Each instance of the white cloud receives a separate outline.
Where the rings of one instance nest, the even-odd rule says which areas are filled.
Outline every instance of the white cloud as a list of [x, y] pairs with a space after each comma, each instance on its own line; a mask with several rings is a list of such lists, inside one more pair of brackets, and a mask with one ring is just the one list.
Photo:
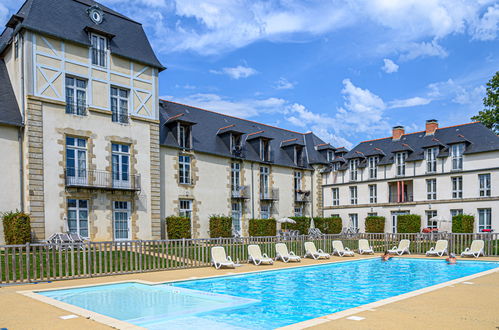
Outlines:
[[221, 70], [210, 70], [211, 73], [216, 74], [223, 74], [228, 76], [234, 79], [247, 78], [258, 73], [258, 71], [250, 67], [238, 65], [239, 66], [233, 67], [228, 67], [224, 68]]
[[383, 58], [384, 64], [382, 68], [386, 73], [394, 73], [398, 71], [399, 67], [399, 65], [398, 65], [391, 60], [385, 58], [384, 60]]
[[281, 90], [292, 89], [294, 88], [295, 84], [287, 80], [286, 78], [282, 77], [275, 83], [275, 89]]
[[449, 100], [454, 103], [462, 105], [471, 105], [480, 107], [482, 103], [482, 99], [485, 95], [486, 90], [484, 85], [476, 86], [457, 82], [451, 78], [446, 81], [432, 83], [427, 86], [429, 90], [428, 95], [434, 99], [439, 100]]
[[475, 26], [472, 27], [472, 33], [474, 38], [478, 40], [494, 40], [497, 36], [499, 28], [499, 4], [489, 7], [484, 15], [479, 19]]
[[408, 61], [420, 57], [425, 57], [434, 56], [444, 58], [448, 56], [448, 52], [434, 39], [433, 41], [429, 42], [411, 43], [404, 49], [405, 53], [401, 55], [400, 60], [404, 61]]
[[401, 108], [418, 106], [425, 105], [429, 104], [432, 100], [430, 98], [418, 97], [413, 97], [411, 98], [394, 100], [389, 102], [389, 108]]

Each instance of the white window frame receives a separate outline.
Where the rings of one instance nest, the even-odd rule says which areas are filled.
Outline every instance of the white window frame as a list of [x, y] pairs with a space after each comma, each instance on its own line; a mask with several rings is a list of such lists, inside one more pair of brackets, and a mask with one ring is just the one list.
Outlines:
[[490, 197], [491, 195], [491, 174], [489, 173], [483, 173], [485, 174], [480, 174], [478, 175], [479, 183], [479, 196], [482, 197]]
[[130, 173], [131, 170], [130, 165], [130, 145], [117, 143], [112, 143], [112, 167], [113, 187], [125, 188], [129, 188], [131, 186]]
[[334, 152], [331, 150], [327, 150], [326, 157], [327, 155], [327, 160], [328, 162], [332, 162], [334, 159]]
[[451, 219], [452, 222], [453, 217], [457, 215], [461, 215], [464, 214], [463, 211], [463, 209], [451, 209], [450, 211]]
[[271, 218], [271, 207], [269, 203], [261, 203], [260, 208], [260, 218], [263, 219], [267, 219]]
[[435, 210], [427, 210], [425, 211], [426, 219], [426, 227], [429, 228], [434, 229], [438, 228], [438, 221], [434, 221], [430, 220], [432, 218], [437, 216], [437, 211]]
[[458, 176], [460, 177], [451, 177], [452, 193], [452, 198], [455, 199], [463, 198], [463, 180], [462, 176]]
[[334, 206], [338, 206], [339, 204], [339, 188], [332, 188], [332, 205]]
[[[113, 201], [113, 234], [114, 240], [118, 241], [123, 240], [131, 240], [131, 201]], [[127, 228], [118, 228], [118, 225], [123, 226], [124, 224]], [[117, 234], [123, 234], [126, 230], [126, 237]], [[125, 220], [122, 218], [126, 218]]]
[[350, 204], [353, 205], [357, 205], [358, 203], [358, 193], [357, 186], [351, 186], [349, 187], [350, 195]]
[[490, 208], [482, 208], [478, 209], [478, 232], [480, 232], [484, 229], [492, 229], [492, 209]]
[[179, 123], [178, 126], [178, 143], [181, 148], [186, 149], [190, 149], [191, 147], [191, 127], [188, 125], [183, 124]]
[[260, 169], [260, 193], [261, 197], [266, 198], [270, 197], [269, 196], [270, 190], [269, 183], [270, 185], [270, 168], [266, 166], [261, 166]]
[[295, 206], [294, 209], [294, 216], [297, 217], [303, 217], [303, 207], [301, 206]]
[[369, 193], [369, 200], [371, 204], [376, 204], [377, 202], [377, 185], [375, 184], [371, 184], [373, 185], [368, 185]]
[[379, 161], [379, 157], [377, 156], [372, 156], [368, 158], [368, 162], [369, 178], [372, 179], [376, 179], [377, 177], [377, 166]]
[[192, 219], [192, 200], [188, 199], [179, 199], [179, 216], [181, 217], [185, 217], [191, 219]]
[[[65, 89], [66, 109], [66, 113], [75, 115], [84, 116], [86, 115], [87, 97], [87, 80], [69, 75], [65, 77]], [[68, 83], [71, 81], [71, 84]]]
[[406, 161], [408, 153], [406, 152], [400, 152], [396, 153], [396, 160], [397, 172], [397, 176], [405, 176], [406, 172]]
[[239, 193], [240, 189], [240, 179], [241, 163], [236, 162], [232, 162], [231, 165], [231, 190], [233, 194], [235, 193]]
[[349, 161], [350, 177], [350, 181], [357, 181], [358, 179], [358, 171], [359, 159], [352, 159]]
[[263, 161], [270, 161], [270, 140], [266, 139], [260, 139], [260, 159]]
[[302, 189], [302, 173], [297, 171], [295, 171], [294, 174], [294, 188], [295, 192], [303, 190]]
[[349, 224], [352, 230], [358, 230], [359, 229], [358, 214], [354, 213], [350, 214], [349, 215]]
[[427, 194], [427, 200], [436, 200], [437, 198], [437, 180], [435, 179], [428, 179], [426, 180]]
[[96, 34], [90, 34], [91, 48], [91, 59], [92, 65], [101, 67], [106, 68], [107, 64], [108, 46], [107, 48], [108, 41], [106, 37]]
[[189, 155], [180, 154], [178, 159], [179, 161], [179, 183], [182, 184], [192, 184], [191, 177], [191, 156]]
[[[81, 138], [68, 136], [66, 138], [66, 177], [69, 184], [81, 184], [85, 185], [88, 181], [87, 168], [87, 141], [85, 138]], [[68, 167], [68, 162], [70, 158], [68, 150], [74, 152], [74, 167]], [[73, 144], [70, 144], [72, 138]]]
[[[115, 86], [110, 86], [110, 101], [112, 116], [112, 121], [123, 124], [128, 124], [129, 120], [129, 102], [130, 90], [128, 89]], [[125, 94], [125, 96], [122, 95]]]
[[[67, 201], [68, 213], [68, 217], [67, 221], [68, 225], [68, 231], [73, 233], [77, 233], [86, 239], [90, 237], [89, 227], [90, 229], [89, 222], [89, 201], [84, 199], [80, 199], [68, 198]], [[75, 217], [74, 221], [76, 222], [76, 228], [71, 228], [70, 223], [70, 215], [71, 211], [75, 213]], [[70, 206], [72, 200], [76, 206]], [[86, 229], [82, 224], [86, 223]], [[86, 212], [86, 220], [85, 218], [84, 213]]]
[[463, 142], [458, 144], [453, 144], [451, 147], [451, 152], [452, 170], [462, 170], [463, 168], [463, 158], [464, 146]]
[[232, 223], [232, 227], [234, 232], [240, 235], [242, 234], [242, 203], [239, 201], [235, 201], [237, 202], [232, 202], [231, 211]]
[[433, 147], [425, 150], [426, 168], [426, 173], [435, 173], [437, 170], [437, 159], [438, 149], [437, 147]]

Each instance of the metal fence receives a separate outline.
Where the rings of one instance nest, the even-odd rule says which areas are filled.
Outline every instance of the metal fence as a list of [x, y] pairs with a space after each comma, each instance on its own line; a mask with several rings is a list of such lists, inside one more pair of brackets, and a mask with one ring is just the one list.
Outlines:
[[314, 237], [303, 235], [290, 238], [276, 237], [255, 237], [233, 238], [138, 241], [92, 242], [87, 243], [6, 245], [0, 247], [0, 284], [28, 283], [69, 279], [84, 278], [165, 270], [205, 267], [210, 265], [210, 251], [212, 246], [223, 246], [235, 262], [244, 262], [248, 260], [247, 248], [248, 244], [259, 244], [263, 253], [275, 258], [275, 243], [283, 242], [287, 244], [289, 250], [304, 256], [304, 242], [313, 241], [318, 249], [332, 253], [332, 240], [341, 240], [344, 246], [357, 251], [359, 239], [368, 239], [375, 252], [382, 252], [397, 245], [402, 238], [411, 240], [410, 250], [412, 254], [423, 254], [433, 246], [438, 239], [445, 239], [449, 241], [449, 252], [459, 254], [475, 239], [485, 240], [484, 252], [486, 256], [499, 256], [499, 233], [470, 234], [428, 233], [430, 234], [371, 234], [325, 235]]

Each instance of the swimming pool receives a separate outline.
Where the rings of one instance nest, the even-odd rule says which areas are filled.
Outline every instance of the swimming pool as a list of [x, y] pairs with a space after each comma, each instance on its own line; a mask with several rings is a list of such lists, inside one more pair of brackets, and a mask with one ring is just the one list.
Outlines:
[[330, 314], [448, 281], [499, 267], [497, 262], [464, 261], [454, 265], [448, 265], [442, 260], [394, 258], [388, 262], [382, 262], [377, 258], [256, 273], [171, 283], [152, 286], [138, 283], [125, 283], [61, 290], [43, 291], [39, 294], [98, 313], [150, 329], [197, 329], [271, 329]]

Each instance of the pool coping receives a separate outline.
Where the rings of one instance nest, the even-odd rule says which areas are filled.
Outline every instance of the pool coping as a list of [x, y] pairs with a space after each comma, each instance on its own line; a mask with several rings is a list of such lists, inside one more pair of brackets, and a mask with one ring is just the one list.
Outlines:
[[[374, 255], [371, 257], [366, 257], [361, 259], [345, 260], [332, 260], [318, 264], [300, 265], [277, 269], [266, 269], [235, 273], [227, 273], [219, 275], [197, 277], [193, 276], [188, 278], [162, 281], [155, 282], [137, 279], [133, 280], [128, 280], [114, 281], [96, 284], [90, 284], [67, 286], [55, 288], [15, 291], [17, 293], [78, 315], [98, 322], [111, 327], [121, 329], [145, 329], [145, 328], [123, 321], [95, 312], [45, 296], [37, 293], [41, 292], [100, 286], [123, 283], [138, 283], [148, 285], [158, 285], [162, 284], [219, 278], [279, 271], [288, 269], [305, 268], [338, 263], [359, 262], [357, 261], [376, 259], [380, 257]], [[497, 272], [499, 272], [499, 267], [493, 269], [438, 284], [374, 302], [324, 316], [322, 316], [297, 323], [277, 328], [286, 330], [307, 328], [328, 322], [388, 304], [409, 298], [472, 279]], [[470, 260], [468, 261], [491, 262], [496, 262], [498, 261], [478, 260]], [[400, 259], [421, 259], [408, 256]], [[425, 258], [422, 260], [443, 260], [435, 258]], [[464, 259], [463, 262], [469, 262]]]

